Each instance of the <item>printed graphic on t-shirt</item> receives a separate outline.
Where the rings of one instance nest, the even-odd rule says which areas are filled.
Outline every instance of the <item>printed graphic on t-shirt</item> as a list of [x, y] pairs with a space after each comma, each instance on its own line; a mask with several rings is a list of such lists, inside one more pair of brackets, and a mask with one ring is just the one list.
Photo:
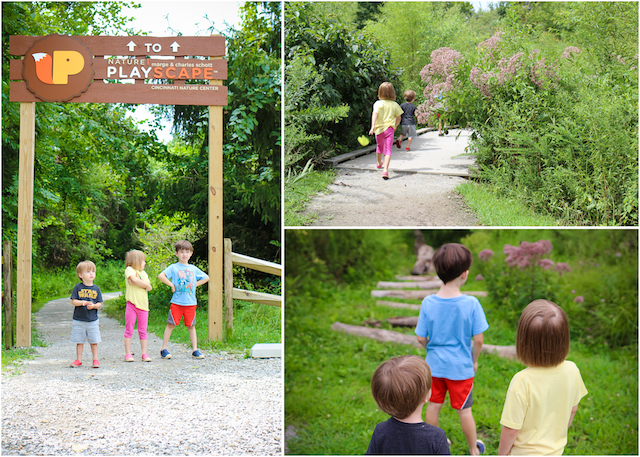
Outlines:
[[94, 300], [97, 299], [98, 293], [98, 291], [91, 289], [81, 289], [78, 291], [78, 295], [79, 299], [90, 299]]
[[176, 290], [178, 292], [184, 292], [192, 294], [195, 290], [195, 273], [186, 269], [184, 270], [178, 270], [178, 278]]

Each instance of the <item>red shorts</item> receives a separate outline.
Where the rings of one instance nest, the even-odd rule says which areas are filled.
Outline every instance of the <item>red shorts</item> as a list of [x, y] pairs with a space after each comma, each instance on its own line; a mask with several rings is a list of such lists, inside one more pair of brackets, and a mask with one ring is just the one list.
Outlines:
[[195, 325], [196, 321], [196, 311], [197, 305], [189, 306], [184, 306], [171, 303], [169, 314], [167, 321], [168, 324], [175, 325], [179, 325], [182, 318], [184, 315], [184, 325], [187, 327], [191, 327]]
[[432, 394], [429, 401], [435, 403], [443, 404], [444, 403], [446, 392], [449, 391], [450, 401], [452, 408], [460, 410], [471, 407], [473, 403], [472, 393], [474, 377], [466, 380], [451, 380], [444, 378], [432, 377]]

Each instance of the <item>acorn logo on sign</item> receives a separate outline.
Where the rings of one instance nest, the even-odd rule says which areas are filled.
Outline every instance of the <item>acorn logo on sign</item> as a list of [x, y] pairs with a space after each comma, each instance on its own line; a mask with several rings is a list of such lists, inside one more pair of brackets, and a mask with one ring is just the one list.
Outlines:
[[36, 42], [26, 54], [24, 58], [23, 77], [30, 91], [43, 101], [52, 102], [58, 102], [67, 101], [85, 92], [93, 80], [94, 71], [92, 67], [92, 54], [86, 46], [76, 39], [68, 36], [60, 35], [50, 35]]

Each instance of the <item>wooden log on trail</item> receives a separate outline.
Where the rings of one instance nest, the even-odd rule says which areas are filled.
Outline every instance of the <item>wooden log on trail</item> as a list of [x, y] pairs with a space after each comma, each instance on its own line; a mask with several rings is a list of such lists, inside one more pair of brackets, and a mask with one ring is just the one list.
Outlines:
[[395, 308], [403, 309], [407, 309], [419, 311], [421, 309], [421, 305], [410, 304], [397, 302], [393, 302], [380, 300], [375, 302], [377, 306], [385, 306]]
[[[423, 347], [418, 343], [415, 335], [409, 335], [387, 330], [370, 328], [351, 325], [335, 322], [331, 328], [335, 331], [340, 331], [352, 335], [365, 337], [383, 342], [389, 342], [410, 345], [419, 348]], [[482, 348], [482, 352], [495, 354], [501, 357], [512, 359], [516, 357], [516, 353], [515, 346], [500, 346], [488, 344], [484, 344]]]
[[393, 317], [385, 319], [394, 327], [416, 327], [418, 322], [418, 316], [399, 316], [397, 317]]
[[[389, 297], [411, 299], [422, 299], [429, 295], [435, 294], [440, 289], [428, 289], [424, 290], [371, 290], [371, 296], [376, 297]], [[464, 291], [461, 293], [478, 297], [486, 297], [488, 292], [482, 291]]]
[[413, 288], [426, 289], [439, 288], [443, 284], [441, 280], [437, 280], [433, 281], [406, 282], [404, 282], [379, 281], [376, 286], [377, 288], [382, 289], [404, 289]]
[[367, 337], [379, 341], [411, 345], [418, 348], [422, 347], [418, 342], [415, 335], [407, 335], [397, 332], [382, 329], [363, 327], [345, 324], [336, 321], [332, 326], [332, 330], [339, 331], [352, 335]]
[[400, 275], [396, 275], [396, 279], [400, 281], [434, 281], [440, 279], [436, 276], [438, 275], [406, 276]]

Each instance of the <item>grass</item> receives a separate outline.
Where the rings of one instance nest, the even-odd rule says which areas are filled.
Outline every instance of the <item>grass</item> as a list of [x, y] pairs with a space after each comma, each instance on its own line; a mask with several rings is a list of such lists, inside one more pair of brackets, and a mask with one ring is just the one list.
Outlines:
[[456, 191], [460, 193], [464, 198], [467, 205], [475, 214], [480, 221], [482, 225], [499, 227], [506, 226], [558, 226], [564, 224], [549, 216], [537, 214], [529, 207], [513, 199], [498, 196], [491, 190], [491, 185], [468, 181], [456, 187]]
[[314, 221], [315, 215], [306, 215], [301, 214], [306, 208], [312, 197], [319, 192], [327, 192], [328, 185], [332, 183], [336, 175], [336, 170], [314, 170], [307, 173], [296, 181], [292, 183], [287, 181], [285, 184], [285, 196], [284, 200], [285, 214], [285, 226], [302, 226], [309, 225]]
[[[296, 438], [287, 440], [288, 452], [292, 454], [343, 455], [362, 454], [366, 451], [374, 426], [389, 417], [378, 409], [370, 393], [371, 374], [381, 362], [396, 355], [413, 354], [424, 356], [424, 350], [404, 345], [385, 343], [332, 331], [330, 326], [336, 321], [357, 325], [368, 319], [382, 320], [382, 328], [391, 329], [384, 319], [399, 315], [417, 315], [418, 311], [404, 311], [374, 305], [376, 300], [369, 295], [375, 284], [342, 284], [332, 287], [325, 284], [322, 288], [297, 282], [297, 288], [286, 287], [287, 310], [285, 328], [285, 425], [296, 429]], [[615, 350], [599, 349], [573, 344], [569, 359], [574, 361], [580, 369], [589, 393], [581, 402], [575, 420], [569, 432], [565, 454], [638, 454], [638, 448], [638, 357], [637, 346]], [[513, 375], [525, 367], [518, 362], [483, 353], [475, 380], [473, 412], [479, 436], [486, 443], [489, 454], [495, 454], [499, 443], [500, 427], [499, 422], [508, 385]], [[515, 328], [500, 321], [501, 312], [481, 298], [490, 326], [484, 336], [487, 344], [515, 344]], [[440, 418], [440, 425], [452, 441], [451, 454], [468, 453], [457, 415], [445, 402]], [[403, 333], [413, 334], [412, 328]]]

